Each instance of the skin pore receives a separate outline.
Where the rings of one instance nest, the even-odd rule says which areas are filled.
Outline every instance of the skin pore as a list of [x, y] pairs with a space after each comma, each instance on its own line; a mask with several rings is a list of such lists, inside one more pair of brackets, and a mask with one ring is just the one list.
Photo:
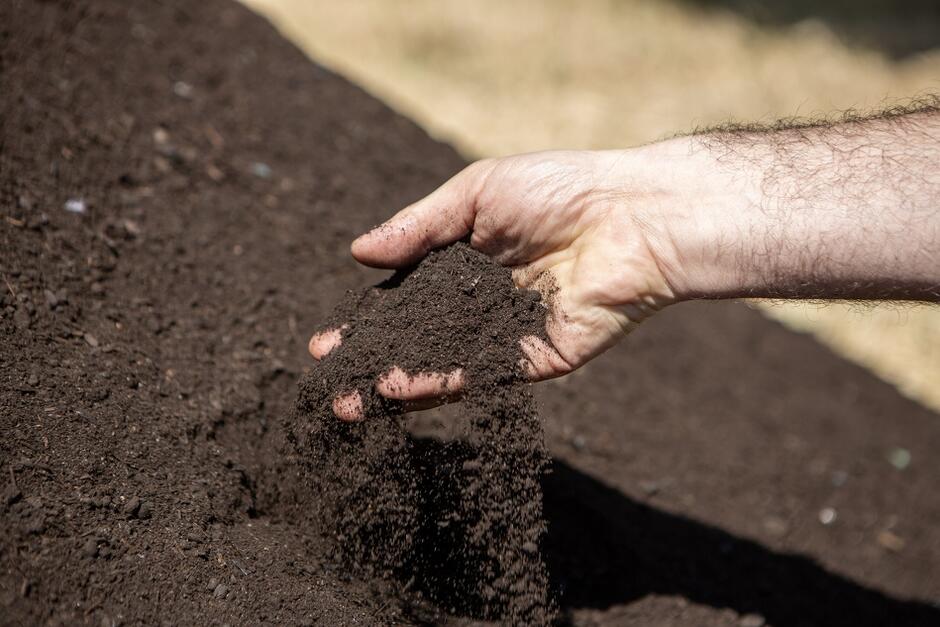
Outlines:
[[[868, 117], [846, 116], [842, 121], [723, 127], [627, 150], [541, 152], [475, 162], [432, 193], [353, 242], [352, 255], [363, 264], [393, 269], [415, 263], [431, 250], [471, 234], [471, 245], [511, 268], [517, 285], [553, 292], [546, 329], [551, 345], [531, 337], [523, 340], [527, 372], [534, 381], [566, 374], [610, 347], [634, 327], [661, 308], [684, 300], [742, 297], [940, 301], [940, 109], [936, 100]], [[375, 382], [379, 393], [424, 407], [458, 391], [463, 381], [459, 371], [440, 376], [407, 373], [395, 368]], [[331, 329], [310, 338], [310, 354], [320, 360], [342, 342], [342, 329]], [[346, 421], [363, 418], [361, 399], [353, 392], [334, 399], [334, 412]]]

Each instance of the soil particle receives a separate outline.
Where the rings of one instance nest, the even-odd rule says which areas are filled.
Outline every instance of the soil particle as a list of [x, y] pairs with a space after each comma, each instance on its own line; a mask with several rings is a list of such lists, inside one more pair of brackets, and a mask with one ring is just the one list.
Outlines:
[[82, 547], [82, 554], [89, 558], [94, 558], [98, 556], [98, 543], [96, 538], [91, 537], [87, 539], [84, 543]]
[[43, 291], [46, 303], [49, 309], [54, 309], [59, 305], [59, 300], [56, 294], [52, 290], [46, 289]]
[[131, 498], [124, 504], [123, 511], [127, 518], [132, 519], [137, 517], [139, 513], [141, 506], [141, 500], [136, 496]]
[[14, 322], [18, 329], [23, 330], [27, 330], [31, 324], [31, 318], [29, 313], [25, 307], [22, 306], [18, 307], [13, 315]]
[[[536, 292], [515, 289], [509, 271], [462, 242], [432, 253], [416, 267], [398, 273], [374, 288], [349, 294], [333, 314], [329, 327], [343, 327], [343, 343], [303, 380], [292, 425], [295, 442], [308, 467], [311, 485], [324, 504], [322, 528], [334, 532], [338, 557], [376, 574], [397, 576], [440, 605], [472, 616], [530, 624], [551, 622], [555, 613], [538, 544], [546, 528], [542, 516], [540, 478], [548, 462], [540, 422], [520, 367], [520, 339], [527, 335], [544, 336], [545, 311]], [[376, 394], [373, 382], [395, 365], [408, 373], [447, 373], [461, 368], [466, 381], [461, 410], [462, 439], [450, 442], [413, 439], [401, 419], [402, 407]], [[368, 417], [363, 423], [342, 423], [331, 413], [332, 398], [338, 391], [359, 391]]]

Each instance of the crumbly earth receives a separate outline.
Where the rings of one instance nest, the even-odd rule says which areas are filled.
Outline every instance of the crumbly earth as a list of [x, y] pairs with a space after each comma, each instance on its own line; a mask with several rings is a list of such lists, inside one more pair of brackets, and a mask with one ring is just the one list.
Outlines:
[[509, 271], [462, 241], [431, 253], [417, 266], [397, 273], [373, 288], [347, 294], [325, 324], [325, 328], [342, 328], [341, 349], [330, 354], [324, 363], [329, 365], [307, 378], [302, 387], [307, 396], [355, 390], [361, 393], [367, 415], [382, 409], [383, 399], [374, 392], [375, 380], [395, 365], [410, 374], [425, 373], [444, 374], [460, 369], [464, 372], [472, 396], [491, 394], [503, 385], [521, 381], [519, 363], [523, 357], [518, 340], [526, 335], [545, 339], [545, 308], [537, 291], [515, 289]]
[[[305, 344], [350, 286], [373, 284], [385, 276], [357, 267], [347, 252], [351, 238], [429, 192], [465, 164], [458, 155], [348, 82], [311, 63], [260, 18], [227, 1], [17, 0], [0, 2], [0, 503], [0, 625], [143, 624], [428, 624], [460, 620], [433, 579], [391, 582], [349, 570], [333, 549], [332, 530], [319, 527], [308, 472], [281, 425], [297, 397], [297, 381], [313, 368]], [[682, 305], [657, 316], [615, 349], [569, 377], [536, 386], [552, 465], [541, 485], [547, 531], [540, 544], [562, 620], [578, 625], [935, 625], [940, 623], [939, 418], [851, 364], [736, 303]], [[415, 459], [438, 460], [436, 447], [465, 440], [450, 428], [472, 417], [458, 404], [405, 419]], [[417, 478], [444, 486], [432, 466]], [[445, 510], [453, 490], [436, 495]], [[443, 466], [442, 477], [466, 476]]]
[[[528, 335], [545, 336], [545, 311], [538, 292], [515, 289], [509, 270], [461, 242], [427, 255], [416, 267], [400, 272], [374, 288], [349, 294], [334, 314], [330, 325], [343, 327], [343, 342], [301, 381], [297, 408], [286, 425], [308, 470], [319, 504], [318, 526], [327, 531], [350, 566], [367, 565], [370, 573], [391, 573], [451, 612], [524, 624], [548, 624], [555, 618], [539, 544], [545, 529], [540, 481], [548, 460], [539, 420], [520, 366], [523, 355], [518, 341]], [[399, 404], [388, 402], [373, 391], [376, 379], [395, 365], [410, 373], [444, 373], [459, 369], [464, 373], [465, 387], [458, 420], [465, 430], [461, 438], [451, 442], [415, 441], [407, 431]], [[362, 394], [367, 420], [356, 423], [340, 422], [332, 412], [333, 395], [354, 390]]]

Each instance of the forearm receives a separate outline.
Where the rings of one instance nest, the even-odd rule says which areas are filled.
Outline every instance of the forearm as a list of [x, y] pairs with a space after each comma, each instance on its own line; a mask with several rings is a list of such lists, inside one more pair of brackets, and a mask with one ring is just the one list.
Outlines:
[[647, 210], [660, 215], [660, 223], [650, 217], [651, 241], [663, 263], [663, 269], [678, 299], [740, 297], [940, 300], [940, 113], [930, 110], [903, 116], [804, 128], [727, 131], [676, 139], [646, 148], [644, 175], [656, 180], [657, 192], [647, 197]]

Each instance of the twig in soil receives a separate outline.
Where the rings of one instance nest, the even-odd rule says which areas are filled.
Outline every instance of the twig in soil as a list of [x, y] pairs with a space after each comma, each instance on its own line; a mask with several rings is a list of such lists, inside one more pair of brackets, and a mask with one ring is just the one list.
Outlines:
[[109, 452], [108, 456], [130, 468], [138, 472], [142, 472], [140, 468], [128, 462], [114, 454]]
[[14, 493], [19, 492], [18, 486], [16, 482], [14, 469], [12, 463], [9, 467], [9, 472], [13, 489], [14, 489]]
[[2, 275], [3, 279], [3, 280], [11, 294], [14, 298], [17, 296], [16, 292], [12, 285], [10, 283], [5, 274]]
[[[241, 571], [244, 576], [248, 576], [249, 573], [242, 567], [240, 562], [233, 558], [230, 561]], [[248, 559], [238, 546], [234, 544], [229, 545], [239, 554], [241, 558], [247, 562]]]
[[[233, 558], [229, 561], [241, 571], [243, 575], [247, 577], [249, 573], [242, 567], [240, 562]], [[238, 552], [241, 554], [241, 551]], [[238, 550], [237, 547], [236, 550]]]
[[290, 314], [288, 318], [288, 328], [290, 332], [291, 336], [295, 341], [299, 339], [297, 332], [297, 320], [295, 314]]

